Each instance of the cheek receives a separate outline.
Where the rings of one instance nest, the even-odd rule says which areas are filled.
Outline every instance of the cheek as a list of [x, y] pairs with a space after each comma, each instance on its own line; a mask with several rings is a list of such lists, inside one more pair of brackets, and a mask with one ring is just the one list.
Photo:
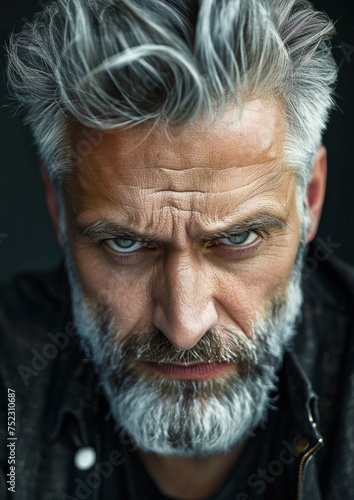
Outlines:
[[132, 276], [120, 268], [119, 274], [112, 266], [108, 265], [103, 258], [90, 248], [77, 248], [74, 252], [74, 257], [84, 295], [89, 304], [95, 306], [95, 304], [109, 307], [120, 328], [124, 331], [133, 330], [147, 324], [149, 311], [149, 306], [150, 300], [147, 292], [149, 279], [145, 274], [137, 275]]
[[263, 317], [269, 313], [270, 302], [275, 298], [284, 297], [296, 256], [299, 240], [299, 236], [295, 233], [287, 237], [277, 238], [277, 242], [266, 244], [257, 255], [252, 258], [239, 263], [231, 270], [216, 273], [216, 287], [218, 291], [218, 302], [220, 309], [227, 313], [228, 317], [245, 332], [249, 331], [249, 321], [255, 319], [258, 312]]

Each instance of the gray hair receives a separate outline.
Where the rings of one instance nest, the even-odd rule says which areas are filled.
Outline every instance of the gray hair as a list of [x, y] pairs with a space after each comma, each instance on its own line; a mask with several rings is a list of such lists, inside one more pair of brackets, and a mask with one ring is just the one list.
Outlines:
[[59, 0], [46, 6], [21, 33], [12, 37], [9, 43], [9, 83], [13, 94], [27, 110], [26, 121], [30, 126], [39, 150], [53, 178], [58, 179], [73, 168], [73, 152], [69, 146], [68, 129], [70, 122], [77, 121], [88, 127], [105, 130], [127, 127], [146, 122], [185, 125], [203, 117], [207, 119], [220, 115], [228, 104], [241, 108], [244, 102], [257, 98], [275, 97], [282, 107], [288, 125], [286, 148], [287, 159], [296, 170], [303, 187], [307, 184], [315, 155], [333, 103], [331, 95], [337, 76], [337, 69], [332, 56], [329, 41], [334, 32], [333, 25], [326, 15], [315, 10], [307, 0], [187, 0]]

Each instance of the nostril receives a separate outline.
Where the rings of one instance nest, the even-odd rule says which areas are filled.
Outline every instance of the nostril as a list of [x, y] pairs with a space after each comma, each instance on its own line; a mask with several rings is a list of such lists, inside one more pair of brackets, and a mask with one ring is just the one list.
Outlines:
[[216, 325], [218, 317], [216, 313], [212, 315], [212, 309], [208, 312], [206, 311], [198, 317], [194, 314], [185, 314], [183, 317], [171, 314], [167, 315], [159, 315], [159, 317], [155, 317], [154, 326], [158, 328], [167, 339], [173, 344], [176, 349], [183, 350], [191, 349], [206, 333], [210, 329]]

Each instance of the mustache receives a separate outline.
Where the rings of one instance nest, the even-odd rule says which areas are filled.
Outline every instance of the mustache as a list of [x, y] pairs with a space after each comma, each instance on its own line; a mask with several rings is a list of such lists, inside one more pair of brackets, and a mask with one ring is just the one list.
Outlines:
[[247, 334], [234, 326], [226, 325], [217, 325], [207, 330], [195, 345], [188, 349], [180, 349], [175, 346], [162, 331], [153, 325], [150, 325], [125, 335], [115, 326], [114, 316], [107, 305], [100, 304], [93, 315], [99, 331], [100, 343], [107, 356], [115, 367], [121, 365], [133, 367], [138, 360], [159, 363], [179, 362], [188, 364], [194, 362], [206, 363], [217, 362], [228, 362], [237, 364], [238, 370], [244, 373], [260, 369], [262, 364], [272, 362], [274, 358], [274, 354], [270, 345], [268, 332], [274, 327], [274, 320], [280, 316], [286, 305], [286, 299], [281, 295], [271, 300], [269, 310], [264, 319], [259, 318], [249, 322], [249, 330]]
[[114, 356], [118, 355], [121, 361], [125, 364], [133, 363], [139, 360], [160, 363], [178, 362], [185, 363], [200, 362], [200, 363], [223, 362], [237, 363], [239, 369], [246, 368], [257, 361], [259, 338], [253, 333], [249, 339], [246, 334], [235, 328], [218, 326], [208, 330], [194, 346], [188, 349], [180, 349], [173, 345], [169, 339], [159, 329], [152, 327], [130, 334], [119, 343], [119, 333], [113, 333], [112, 328], [106, 327], [102, 331], [110, 332], [109, 346], [112, 346], [112, 342], [116, 343], [118, 351]]

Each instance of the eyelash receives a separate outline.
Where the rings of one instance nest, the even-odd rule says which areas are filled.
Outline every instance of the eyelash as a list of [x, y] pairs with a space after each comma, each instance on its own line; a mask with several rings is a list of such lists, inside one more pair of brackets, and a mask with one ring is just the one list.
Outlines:
[[222, 253], [231, 257], [231, 258], [236, 256], [240, 258], [249, 256], [262, 245], [264, 241], [268, 235], [268, 233], [264, 231], [250, 229], [249, 231], [255, 233], [257, 237], [254, 242], [244, 245], [236, 246], [238, 245], [229, 245], [221, 244], [216, 241], [212, 246], [218, 247], [222, 247]]
[[100, 243], [103, 247], [105, 251], [109, 256], [109, 257], [115, 261], [120, 262], [127, 262], [130, 260], [138, 258], [136, 257], [141, 257], [142, 252], [145, 250], [153, 250], [157, 248], [155, 247], [149, 246], [143, 247], [138, 250], [134, 252], [120, 253], [114, 250], [108, 246], [107, 241], [110, 241], [106, 239], [105, 240], [101, 240]]
[[[245, 231], [244, 232], [253, 233], [259, 238], [264, 239], [269, 234], [264, 231], [253, 229], [249, 229]], [[209, 241], [210, 244], [206, 246], [210, 246], [215, 245], [215, 246], [224, 245], [221, 243], [219, 243], [219, 240], [230, 238], [232, 238], [232, 236], [224, 236], [217, 239]], [[235, 248], [242, 248], [243, 245], [230, 245], [230, 247]], [[246, 247], [252, 244], [245, 244], [244, 246]], [[204, 241], [204, 243], [208, 244], [208, 241]], [[243, 232], [241, 233], [238, 233], [238, 235], [243, 234]]]
[[[258, 249], [269, 234], [268, 232], [255, 229], [250, 229], [246, 231], [255, 233], [258, 237], [253, 243], [242, 246], [221, 244], [216, 240], [209, 241], [209, 245], [206, 245], [206, 248], [215, 247], [223, 247], [222, 251], [226, 254], [242, 257], [247, 257], [254, 249]], [[122, 262], [126, 263], [130, 260], [136, 259], [142, 256], [142, 252], [155, 250], [158, 248], [149, 244], [145, 247], [143, 247], [135, 252], [127, 253], [120, 253], [115, 251], [107, 245], [107, 241], [111, 241], [107, 239], [99, 241], [104, 248], [105, 252], [109, 254], [110, 258], [117, 262]]]

